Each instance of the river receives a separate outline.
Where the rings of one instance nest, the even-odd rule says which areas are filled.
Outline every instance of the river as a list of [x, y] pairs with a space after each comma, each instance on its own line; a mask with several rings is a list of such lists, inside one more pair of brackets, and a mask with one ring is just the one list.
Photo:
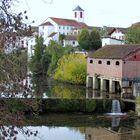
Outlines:
[[[140, 119], [136, 117], [132, 114], [131, 115], [127, 114], [123, 116], [107, 116], [104, 114], [95, 114], [69, 113], [65, 114], [59, 113], [47, 113], [37, 116], [28, 116], [25, 122], [19, 125], [17, 124], [14, 125], [13, 123], [5, 124], [1, 121], [0, 132], [0, 139], [5, 140], [140, 140]], [[65, 98], [69, 99], [90, 98], [99, 98], [101, 99], [114, 97], [114, 95], [110, 95], [107, 93], [100, 93], [99, 91], [87, 90], [84, 86], [80, 86], [56, 83], [49, 82], [45, 83], [39, 81], [34, 88], [34, 93], [35, 97], [44, 98]]]

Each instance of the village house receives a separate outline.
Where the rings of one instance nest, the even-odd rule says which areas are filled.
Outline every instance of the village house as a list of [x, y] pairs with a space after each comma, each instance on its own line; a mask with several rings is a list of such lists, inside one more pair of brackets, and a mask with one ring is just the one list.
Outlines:
[[129, 28], [125, 28], [115, 27], [111, 30], [112, 31], [107, 34], [112, 38], [123, 40], [125, 40], [125, 35], [127, 32]]
[[107, 31], [106, 37], [105, 35], [102, 39], [102, 46], [108, 45], [112, 45], [119, 44], [117, 45], [125, 44], [125, 35], [127, 32], [129, 28], [125, 28], [115, 27], [110, 28], [112, 27], [105, 27], [110, 29]]
[[40, 25], [39, 26], [39, 35], [43, 37], [44, 41], [44, 44], [47, 45], [49, 44], [50, 40], [55, 40], [53, 41], [59, 42], [59, 37], [60, 35], [64, 35], [65, 37], [63, 44], [64, 46], [68, 44], [68, 45], [77, 46], [78, 44], [76, 36], [80, 33], [79, 29], [87, 28], [88, 27], [84, 22], [84, 11], [81, 7], [77, 6], [73, 11], [74, 18], [72, 19], [67, 19], [52, 17], [48, 17], [47, 20]]
[[94, 89], [97, 89], [101, 91], [106, 91], [110, 93], [114, 93], [119, 92], [121, 91], [123, 87], [134, 86], [140, 79], [140, 45], [108, 45], [101, 48], [93, 53], [89, 53], [88, 55], [87, 64], [87, 80], [86, 85], [88, 88], [90, 87]]
[[109, 36], [107, 37], [103, 37], [102, 40], [102, 47], [103, 47], [107, 45], [116, 45], [114, 44], [118, 45], [125, 44], [125, 41], [120, 39], [113, 38]]

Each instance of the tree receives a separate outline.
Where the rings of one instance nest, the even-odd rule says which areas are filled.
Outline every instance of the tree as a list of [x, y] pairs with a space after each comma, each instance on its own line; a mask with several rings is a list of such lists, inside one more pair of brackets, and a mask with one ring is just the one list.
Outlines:
[[[2, 55], [1, 61], [2, 59], [0, 66], [0, 75], [2, 75], [0, 81], [0, 88], [4, 85], [8, 85], [9, 83], [14, 84], [17, 82], [16, 84], [21, 84], [16, 81], [22, 81], [23, 79], [22, 80], [23, 76], [25, 79], [26, 73], [25, 75], [25, 70], [27, 70], [27, 62], [22, 62], [22, 60], [20, 60], [21, 51], [18, 45], [17, 48], [19, 49], [14, 50], [14, 48], [12, 52], [7, 52], [5, 51], [15, 47], [15, 45], [16, 37], [20, 35], [21, 37], [23, 32], [26, 33], [31, 29], [31, 26], [28, 26], [25, 22], [28, 20], [28, 18], [26, 14], [26, 11], [18, 13], [14, 13], [10, 11], [13, 11], [11, 10], [13, 5], [16, 0], [1, 0], [0, 3], [0, 50], [2, 52], [1, 57]], [[20, 69], [24, 67], [21, 67], [17, 65], [21, 63], [23, 64], [25, 69]], [[11, 57], [16, 59], [17, 64], [14, 63], [16, 62], [12, 60]], [[3, 62], [4, 64], [4, 65], [2, 64]], [[9, 91], [10, 93], [12, 92], [10, 91]], [[22, 21], [26, 21], [24, 22]], [[18, 58], [17, 56], [18, 54]], [[24, 76], [23, 75], [24, 73]]]
[[80, 46], [80, 48], [87, 50], [96, 50], [101, 47], [101, 38], [99, 32], [95, 29], [92, 30], [90, 34], [89, 31], [87, 29], [83, 29], [80, 34], [78, 38], [78, 42]]
[[[22, 81], [21, 80], [22, 78], [22, 80], [26, 78], [27, 74], [27, 52], [25, 51], [20, 51], [19, 49], [19, 51], [8, 54], [5, 54], [1, 49], [0, 54], [0, 67], [1, 65], [0, 70], [0, 91], [3, 91], [4, 94], [6, 90], [7, 92], [7, 86], [5, 85], [15, 85], [10, 87], [11, 89], [8, 91], [12, 94], [10, 96], [20, 89], [21, 91], [23, 90], [21, 87], [21, 90], [18, 82]], [[14, 88], [17, 87], [17, 89]], [[2, 84], [3, 83], [5, 84]]]
[[85, 50], [90, 50], [90, 43], [91, 45], [90, 40], [90, 35], [87, 29], [83, 29], [78, 37], [78, 41], [80, 48], [81, 48]]
[[140, 44], [140, 26], [133, 26], [135, 27], [131, 27], [128, 31], [125, 37], [125, 42], [128, 44]]
[[73, 49], [73, 47], [71, 46], [67, 46], [63, 47], [63, 46], [54, 41], [51, 41], [46, 50], [46, 55], [48, 55], [52, 58], [51, 59], [47, 73], [49, 76], [53, 75], [53, 72], [54, 74], [56, 67], [57, 69], [57, 63], [60, 58], [65, 54], [66, 54], [70, 53]]
[[36, 37], [36, 43], [34, 47], [35, 52], [34, 53], [34, 54], [31, 59], [30, 66], [30, 68], [33, 74], [33, 76], [38, 77], [36, 76], [46, 75], [47, 73], [48, 65], [50, 61], [49, 56], [48, 58], [46, 54], [45, 56], [45, 46], [43, 44], [43, 38], [41, 37]]
[[102, 37], [106, 37], [108, 33], [107, 31], [107, 27], [105, 26], [103, 26], [99, 31], [100, 36]]
[[[31, 29], [31, 26], [26, 24], [25, 22], [28, 20], [28, 16], [26, 15], [27, 11], [22, 12], [18, 13], [14, 13], [10, 12], [13, 11], [10, 9], [12, 9], [11, 7], [15, 4], [13, 3], [17, 1], [15, 0], [1, 0], [0, 3], [1, 7], [0, 5], [0, 34], [1, 32], [0, 41], [0, 45], [1, 47], [5, 47], [5, 43], [6, 44], [10, 41], [11, 44], [11, 36], [15, 37], [17, 35], [23, 35], [20, 33], [25, 33]], [[13, 32], [16, 32], [16, 34], [13, 34]]]
[[54, 74], [53, 78], [56, 80], [58, 80], [74, 84], [85, 84], [86, 78], [86, 59], [84, 55], [82, 54], [67, 54], [60, 58], [57, 64], [57, 68]]
[[91, 47], [90, 45], [91, 49], [90, 47], [91, 50], [95, 50], [99, 49], [102, 45], [101, 38], [99, 32], [95, 29], [93, 29], [90, 34]]

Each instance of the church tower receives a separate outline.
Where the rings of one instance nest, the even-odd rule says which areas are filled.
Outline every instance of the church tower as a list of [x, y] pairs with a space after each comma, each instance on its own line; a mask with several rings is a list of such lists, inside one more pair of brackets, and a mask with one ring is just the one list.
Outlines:
[[74, 14], [74, 19], [79, 22], [84, 22], [84, 10], [80, 7], [78, 6], [73, 10]]

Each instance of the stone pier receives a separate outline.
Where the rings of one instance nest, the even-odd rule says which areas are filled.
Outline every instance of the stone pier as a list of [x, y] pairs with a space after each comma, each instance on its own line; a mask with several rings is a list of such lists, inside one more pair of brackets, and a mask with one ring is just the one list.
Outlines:
[[90, 77], [92, 76], [87, 76], [87, 80], [86, 87], [90, 88], [89, 87], [95, 90], [106, 91], [110, 93], [114, 93], [118, 91], [117, 90], [122, 87], [121, 83], [122, 83], [121, 79], [112, 78], [104, 77], [99, 76], [101, 77], [94, 76]]

